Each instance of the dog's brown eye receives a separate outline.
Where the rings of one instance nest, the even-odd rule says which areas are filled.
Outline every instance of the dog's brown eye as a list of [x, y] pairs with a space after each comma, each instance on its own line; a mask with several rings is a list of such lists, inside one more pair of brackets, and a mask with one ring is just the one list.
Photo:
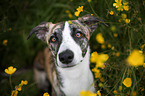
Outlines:
[[55, 42], [57, 40], [56, 37], [52, 37], [51, 40], [53, 42]]
[[79, 31], [76, 35], [76, 37], [80, 38], [82, 35]]

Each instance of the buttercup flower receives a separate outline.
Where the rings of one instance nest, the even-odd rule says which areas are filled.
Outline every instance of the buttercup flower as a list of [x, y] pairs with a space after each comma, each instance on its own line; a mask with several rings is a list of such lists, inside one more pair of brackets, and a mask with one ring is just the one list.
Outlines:
[[115, 13], [112, 11], [110, 11], [109, 14], [112, 15]]
[[96, 35], [96, 39], [98, 43], [103, 44], [105, 42], [103, 37], [102, 34], [103, 33], [99, 33]]
[[138, 51], [140, 50], [133, 50], [132, 52], [127, 59], [128, 63], [133, 66], [136, 66], [134, 67], [140, 66], [144, 64], [144, 56]]
[[51, 96], [47, 93], [49, 92], [47, 92], [42, 95], [44, 96]]
[[104, 68], [105, 67], [104, 62], [106, 62], [108, 60], [109, 56], [106, 54], [98, 54], [97, 52], [93, 52], [91, 55], [91, 58], [90, 59], [92, 63], [96, 63], [96, 67], [99, 67]]
[[77, 11], [75, 12], [75, 16], [77, 16], [78, 17], [80, 13], [81, 12]]
[[125, 23], [128, 23], [126, 24], [130, 23], [130, 19], [125, 19]]
[[24, 85], [22, 84], [27, 85], [28, 83], [28, 81], [27, 80], [23, 81], [22, 79], [21, 84]]
[[17, 90], [13, 90], [11, 94], [11, 96], [17, 96], [18, 92]]
[[9, 30], [10, 31], [13, 29], [10, 27]]
[[77, 10], [74, 14], [76, 15], [74, 16], [79, 16], [80, 12], [83, 12], [83, 6], [79, 6], [76, 10]]
[[115, 3], [113, 3], [113, 6], [117, 8], [118, 11], [123, 11], [123, 9], [126, 11], [130, 10], [129, 9], [128, 2], [123, 2], [123, 3], [122, 5], [122, 0], [115, 0]]
[[129, 9], [128, 2], [123, 2], [123, 7], [125, 11], [128, 11]]
[[10, 75], [14, 73], [16, 70], [17, 69], [12, 67], [14, 66], [10, 66], [10, 67], [7, 68], [9, 69], [5, 69], [5, 73], [10, 74]]
[[114, 90], [113, 93], [116, 94], [117, 94], [117, 90]]
[[132, 83], [132, 82], [131, 78], [126, 78], [125, 80], [124, 78], [123, 84], [127, 87], [131, 87]]
[[3, 45], [7, 46], [7, 44], [8, 40], [3, 40]]
[[127, 18], [127, 15], [124, 13], [122, 13], [121, 16], [123, 19]]
[[81, 91], [80, 94], [80, 96], [97, 96], [97, 94], [95, 93], [93, 93], [89, 91]]
[[80, 12], [83, 12], [83, 6], [79, 6], [76, 10]]
[[100, 91], [97, 91], [97, 96], [101, 96], [101, 95]]
[[113, 3], [113, 6], [117, 8], [121, 6], [122, 6], [122, 2], [121, 4], [122, 0], [115, 0], [116, 3]]
[[72, 14], [70, 13], [68, 14], [69, 18], [72, 18]]

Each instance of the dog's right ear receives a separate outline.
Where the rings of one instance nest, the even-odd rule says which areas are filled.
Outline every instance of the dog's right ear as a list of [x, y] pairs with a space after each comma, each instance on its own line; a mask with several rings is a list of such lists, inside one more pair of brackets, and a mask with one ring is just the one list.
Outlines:
[[50, 25], [53, 23], [49, 22], [43, 22], [41, 23], [37, 26], [32, 29], [27, 38], [27, 40], [30, 38], [33, 33], [36, 33], [34, 34], [38, 37], [36, 38], [43, 40], [41, 41], [46, 41], [46, 35], [49, 31], [50, 29]]

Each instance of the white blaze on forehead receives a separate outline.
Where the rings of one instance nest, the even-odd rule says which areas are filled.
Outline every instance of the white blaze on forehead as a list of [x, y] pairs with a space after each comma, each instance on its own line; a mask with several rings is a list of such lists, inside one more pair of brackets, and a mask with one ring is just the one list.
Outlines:
[[[80, 47], [75, 41], [73, 37], [71, 35], [71, 29], [70, 29], [68, 21], [66, 21], [64, 27], [63, 31], [62, 32], [62, 41], [58, 50], [57, 57], [58, 58], [59, 58], [59, 54], [64, 51], [67, 50], [67, 49], [72, 51], [74, 55], [74, 60], [73, 58], [72, 64], [74, 64], [75, 62], [75, 64], [79, 63], [82, 59], [83, 58], [82, 55], [82, 51]], [[61, 66], [62, 63], [58, 60], [60, 59], [57, 59], [58, 66], [59, 64]]]

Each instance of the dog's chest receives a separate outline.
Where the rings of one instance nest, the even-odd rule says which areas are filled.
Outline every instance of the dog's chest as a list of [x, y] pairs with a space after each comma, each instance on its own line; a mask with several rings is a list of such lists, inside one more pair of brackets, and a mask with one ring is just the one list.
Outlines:
[[[81, 76], [75, 79], [71, 78], [73, 79], [69, 78], [71, 79], [63, 79], [63, 87], [61, 88], [65, 94], [67, 96], [79, 96], [80, 92], [83, 90], [87, 91], [88, 90], [92, 91], [93, 93], [94, 89], [90, 87], [93, 87], [92, 84], [93, 86], [93, 83], [92, 74], [90, 73], [91, 74], [87, 73], [85, 74], [84, 74]], [[75, 74], [71, 74], [74, 75], [79, 73], [73, 73]], [[91, 78], [92, 80], [88, 79]], [[87, 75], [89, 76], [86, 76]]]
[[78, 96], [80, 95], [80, 91], [84, 90], [85, 91], [90, 90], [88, 91], [94, 92], [95, 90], [93, 85], [94, 85], [92, 72], [90, 71], [89, 64], [89, 55], [88, 53], [90, 52], [87, 52], [88, 56], [85, 58], [84, 58], [83, 62], [82, 62], [76, 66], [73, 66], [75, 67], [68, 69], [70, 68], [63, 70], [65, 69], [58, 68], [58, 70], [60, 73], [60, 75], [62, 79], [61, 78], [62, 85], [61, 89], [66, 96]]

